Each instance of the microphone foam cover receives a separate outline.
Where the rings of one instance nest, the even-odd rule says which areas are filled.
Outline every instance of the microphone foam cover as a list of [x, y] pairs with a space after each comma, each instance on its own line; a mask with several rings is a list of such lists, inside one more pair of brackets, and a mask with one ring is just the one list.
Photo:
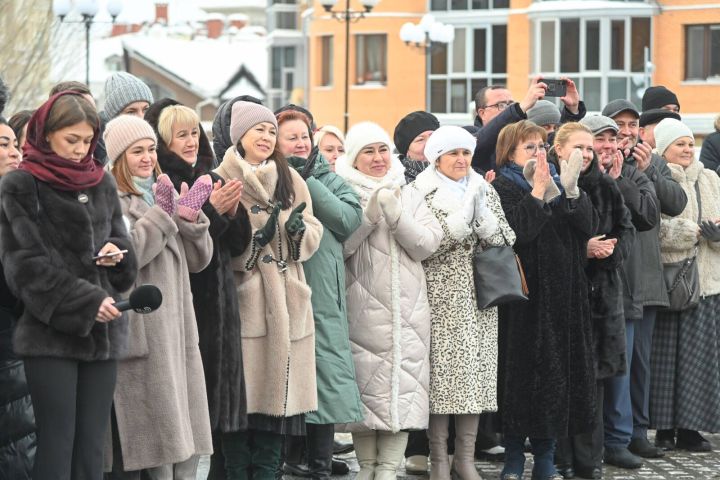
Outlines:
[[147, 285], [142, 285], [134, 289], [129, 296], [129, 301], [132, 308], [139, 313], [145, 313], [153, 311], [160, 307], [162, 303], [162, 294], [159, 288], [154, 285], [146, 284]]

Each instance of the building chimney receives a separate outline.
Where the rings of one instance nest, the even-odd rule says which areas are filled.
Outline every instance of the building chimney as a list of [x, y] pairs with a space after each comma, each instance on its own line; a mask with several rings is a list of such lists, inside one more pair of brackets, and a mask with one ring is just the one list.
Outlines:
[[113, 37], [125, 34], [129, 32], [130, 30], [130, 25], [126, 24], [118, 23], [113, 23], [112, 28], [110, 36]]
[[207, 36], [210, 39], [214, 39], [218, 38], [222, 35], [225, 21], [223, 16], [219, 15], [209, 15], [206, 20]]
[[168, 3], [163, 1], [155, 2], [155, 22], [160, 23], [168, 24]]
[[246, 27], [249, 23], [249, 17], [244, 14], [234, 14], [229, 17], [230, 26], [233, 26], [239, 29]]

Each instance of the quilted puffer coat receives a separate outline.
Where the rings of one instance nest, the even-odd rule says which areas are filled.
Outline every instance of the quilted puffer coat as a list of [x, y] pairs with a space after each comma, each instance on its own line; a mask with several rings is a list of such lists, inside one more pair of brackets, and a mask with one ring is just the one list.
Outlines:
[[[363, 215], [362, 224], [344, 244], [344, 255], [346, 259], [346, 289], [350, 338], [358, 385], [363, 405], [364, 421], [346, 425], [343, 429], [347, 431], [379, 430], [397, 432], [402, 430], [427, 428], [429, 412], [429, 369], [430, 315], [425, 276], [421, 262], [437, 249], [443, 237], [442, 227], [427, 206], [422, 195], [416, 189], [404, 188], [401, 194], [402, 214], [395, 228], [391, 228], [383, 218], [374, 225]], [[361, 173], [352, 167], [345, 156], [336, 160], [336, 173], [344, 178], [358, 192], [364, 210], [372, 192], [381, 186], [389, 184], [396, 188], [404, 183], [404, 169], [398, 160], [394, 160], [391, 170], [382, 180], [376, 180]]]

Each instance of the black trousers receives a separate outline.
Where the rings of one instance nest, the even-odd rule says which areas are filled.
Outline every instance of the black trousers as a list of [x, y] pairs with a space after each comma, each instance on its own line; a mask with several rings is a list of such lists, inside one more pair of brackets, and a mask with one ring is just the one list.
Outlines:
[[602, 468], [602, 462], [604, 447], [604, 434], [603, 411], [604, 392], [603, 389], [604, 382], [602, 380], [597, 382], [597, 396], [595, 426], [593, 431], [581, 434], [568, 438], [558, 438], [555, 459], [558, 467], [567, 467], [572, 466], [576, 469], [581, 468], [587, 470], [594, 468]]
[[33, 480], [101, 480], [103, 476], [103, 450], [110, 414], [117, 373], [117, 361], [82, 362], [77, 360], [42, 357], [31, 357], [24, 359], [27, 380], [36, 419], [38, 447], [33, 472]]

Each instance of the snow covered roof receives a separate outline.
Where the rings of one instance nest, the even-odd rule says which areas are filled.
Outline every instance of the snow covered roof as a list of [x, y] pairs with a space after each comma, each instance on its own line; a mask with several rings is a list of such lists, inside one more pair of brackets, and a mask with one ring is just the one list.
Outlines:
[[244, 86], [249, 90], [247, 94], [265, 96], [249, 79], [244, 83], [239, 80], [253, 78], [264, 90], [268, 81], [268, 61], [267, 46], [265, 38], [237, 34], [233, 39], [222, 37], [218, 39], [196, 38], [192, 40], [180, 38], [163, 38], [155, 36], [136, 35], [130, 36], [123, 41], [123, 48], [151, 67], [155, 68], [172, 77], [200, 96], [206, 98], [230, 98], [228, 92], [236, 92]]

